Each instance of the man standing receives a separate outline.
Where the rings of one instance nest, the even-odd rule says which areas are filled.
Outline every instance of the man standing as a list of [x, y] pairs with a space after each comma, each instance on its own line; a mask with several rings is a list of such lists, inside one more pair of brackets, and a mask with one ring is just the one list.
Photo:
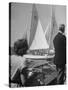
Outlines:
[[59, 28], [59, 32], [58, 33], [55, 37], [53, 41], [55, 49], [55, 55], [54, 62], [56, 66], [58, 73], [57, 80], [57, 84], [64, 84], [64, 77], [65, 73], [64, 75], [65, 71], [66, 57], [66, 37], [64, 36], [65, 26], [64, 24], [61, 24]]

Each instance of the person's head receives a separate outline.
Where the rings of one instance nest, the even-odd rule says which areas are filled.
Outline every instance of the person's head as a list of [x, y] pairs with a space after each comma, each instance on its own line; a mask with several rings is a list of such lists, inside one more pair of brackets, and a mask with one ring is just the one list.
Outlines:
[[17, 55], [24, 56], [22, 55], [26, 54], [27, 50], [28, 50], [28, 46], [27, 41], [26, 39], [22, 39], [17, 41], [14, 43], [14, 50]]
[[63, 24], [61, 24], [59, 28], [59, 32], [60, 30], [63, 34], [65, 31], [65, 25]]

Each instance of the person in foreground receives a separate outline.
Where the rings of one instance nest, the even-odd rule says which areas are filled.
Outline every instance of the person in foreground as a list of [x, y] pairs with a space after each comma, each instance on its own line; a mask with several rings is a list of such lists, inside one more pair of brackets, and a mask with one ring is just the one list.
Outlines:
[[[14, 43], [14, 53], [11, 52], [11, 48], [10, 50], [10, 54], [9, 65], [10, 66], [9, 71], [9, 85], [10, 87], [14, 87], [15, 84], [19, 84], [19, 87], [21, 85], [20, 72], [20, 71], [26, 67], [27, 66], [26, 63], [27, 63], [25, 58], [22, 56], [27, 53], [28, 47], [27, 41], [24, 39], [22, 39], [17, 41]], [[22, 79], [23, 79], [22, 83], [24, 83], [25, 82], [24, 77], [22, 74]]]
[[61, 24], [59, 28], [59, 32], [58, 33], [55, 37], [53, 41], [55, 49], [55, 53], [54, 62], [56, 66], [58, 74], [57, 77], [57, 84], [64, 84], [65, 73], [66, 59], [66, 38], [64, 34], [65, 29], [65, 25], [63, 24]]

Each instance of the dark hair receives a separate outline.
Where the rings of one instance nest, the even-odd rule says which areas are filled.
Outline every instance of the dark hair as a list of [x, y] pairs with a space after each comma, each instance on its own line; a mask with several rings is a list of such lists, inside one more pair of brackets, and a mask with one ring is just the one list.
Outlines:
[[61, 24], [59, 28], [59, 29], [63, 34], [65, 30], [65, 25], [63, 24]]
[[26, 39], [22, 39], [17, 41], [14, 43], [14, 50], [16, 54], [22, 56], [24, 54], [26, 54], [27, 49], [28, 51], [28, 47], [27, 40]]

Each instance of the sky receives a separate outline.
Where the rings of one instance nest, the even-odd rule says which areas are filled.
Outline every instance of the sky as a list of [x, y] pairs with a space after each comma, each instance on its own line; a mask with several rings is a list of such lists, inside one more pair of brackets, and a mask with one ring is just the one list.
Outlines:
[[[17, 39], [25, 38], [26, 34], [27, 33], [25, 32], [30, 30], [31, 23], [32, 9], [32, 4], [24, 3], [12, 3], [11, 6], [11, 46], [13, 46], [15, 41], [19, 40]], [[39, 18], [41, 22], [43, 29], [43, 31], [45, 31], [48, 24], [50, 20], [51, 16], [52, 7], [56, 8], [55, 9], [55, 13], [56, 19], [58, 26], [63, 23], [63, 25], [64, 23], [66, 27], [66, 6], [60, 5], [51, 5], [47, 4], [49, 5], [43, 4], [37, 4], [36, 6], [38, 13]]]

